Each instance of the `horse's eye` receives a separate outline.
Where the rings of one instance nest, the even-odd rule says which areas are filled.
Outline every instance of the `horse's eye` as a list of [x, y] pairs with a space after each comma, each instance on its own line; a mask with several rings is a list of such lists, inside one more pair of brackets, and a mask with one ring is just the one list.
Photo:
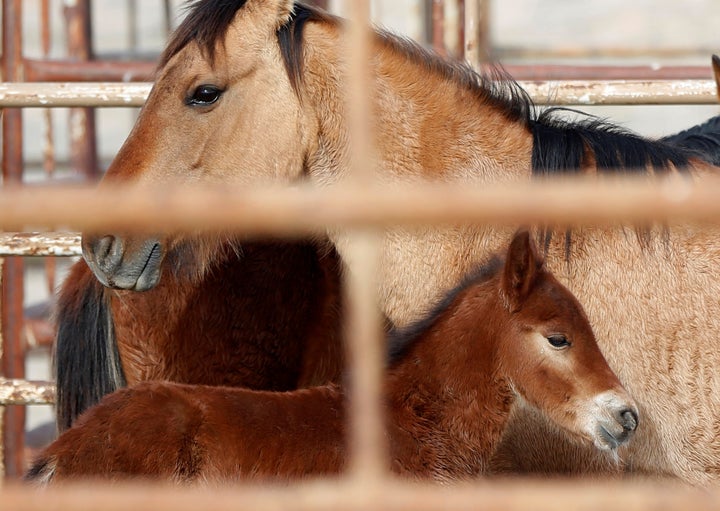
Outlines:
[[564, 335], [558, 334], [556, 335], [552, 335], [547, 338], [548, 342], [555, 348], [561, 348], [566, 347], [570, 345], [570, 343]]
[[223, 91], [217, 87], [212, 85], [200, 85], [195, 90], [192, 95], [187, 98], [186, 103], [192, 106], [207, 106], [216, 102], [220, 97]]

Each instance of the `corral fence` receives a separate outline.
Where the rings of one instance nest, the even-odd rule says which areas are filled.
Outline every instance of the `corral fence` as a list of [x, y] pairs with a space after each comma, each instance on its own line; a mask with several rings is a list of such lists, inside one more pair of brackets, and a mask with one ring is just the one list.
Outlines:
[[[203, 224], [235, 228], [251, 233], [295, 234], [317, 232], [329, 223], [353, 229], [358, 265], [349, 280], [348, 349], [354, 364], [350, 414], [352, 463], [347, 475], [337, 480], [314, 482], [284, 488], [252, 487], [213, 491], [212, 498], [202, 490], [143, 486], [71, 487], [42, 492], [11, 485], [0, 490], [0, 508], [19, 510], [62, 509], [196, 509], [201, 506], [219, 510], [242, 507], [257, 509], [478, 509], [607, 509], [618, 506], [628, 510], [643, 509], [718, 508], [718, 494], [662, 486], [613, 482], [611, 487], [586, 483], [509, 481], [461, 486], [450, 490], [395, 482], [384, 471], [379, 388], [382, 354], [372, 286], [378, 242], [377, 233], [384, 226], [401, 223], [488, 222], [599, 222], [674, 218], [720, 221], [720, 182], [709, 181], [700, 188], [678, 182], [666, 183], [609, 182], [600, 187], [584, 182], [487, 188], [480, 190], [438, 186], [409, 190], [400, 200], [373, 185], [368, 163], [356, 157], [354, 171], [360, 178], [357, 187], [326, 192], [322, 190], [240, 191], [232, 191], [202, 190], [190, 195], [128, 191], [125, 206], [107, 212], [102, 194], [86, 187], [63, 188], [18, 186], [22, 179], [22, 121], [18, 108], [140, 106], [150, 89], [147, 83], [116, 83], [111, 78], [141, 68], [136, 77], [148, 77], [145, 63], [101, 64], [90, 60], [88, 34], [72, 23], [88, 28], [89, 1], [66, 2], [68, 9], [80, 9], [77, 19], [70, 16], [67, 26], [75, 26], [79, 58], [73, 62], [32, 61], [24, 60], [16, 29], [22, 25], [20, 0], [3, 0], [3, 82], [0, 86], [0, 105], [3, 109], [3, 187], [0, 191], [0, 251], [3, 281], [0, 404], [6, 407], [3, 423], [4, 466], [13, 477], [21, 472], [24, 418], [21, 405], [52, 403], [54, 390], [51, 382], [29, 382], [23, 377], [24, 313], [22, 306], [22, 256], [70, 256], [79, 254], [79, 235], [54, 231], [30, 233], [24, 227], [69, 225], [78, 230], [105, 225], [142, 225], [146, 227], [193, 228]], [[539, 104], [714, 104], [718, 95], [708, 67], [629, 68], [625, 74], [602, 80], [602, 74], [618, 72], [608, 67], [508, 67]], [[487, 41], [488, 1], [456, 1], [464, 16], [452, 29], [459, 33], [462, 46], [458, 52], [479, 66]], [[367, 129], [363, 57], [367, 50], [366, 31], [362, 23], [353, 23], [354, 78], [352, 124], [355, 130]], [[91, 178], [98, 167], [90, 136], [95, 128], [86, 109], [78, 122], [85, 127], [72, 155]], [[428, 35], [438, 49], [445, 50], [444, 1], [427, 2]], [[358, 0], [347, 3], [347, 14], [354, 20], [368, 19], [368, 1]], [[79, 76], [91, 77], [95, 83], [58, 83], [54, 80], [77, 80]], [[353, 147], [354, 154], [368, 154], [367, 148]], [[253, 210], [252, 220], [242, 213]]]

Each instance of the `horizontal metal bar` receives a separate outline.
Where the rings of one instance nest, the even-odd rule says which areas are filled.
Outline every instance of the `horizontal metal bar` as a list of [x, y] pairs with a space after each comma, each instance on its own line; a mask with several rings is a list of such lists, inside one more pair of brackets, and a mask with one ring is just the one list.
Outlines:
[[709, 65], [704, 66], [652, 65], [579, 65], [557, 64], [505, 64], [502, 68], [516, 80], [625, 80], [665, 80], [712, 79], [712, 71]]
[[558, 480], [508, 479], [478, 480], [472, 483], [444, 486], [430, 483], [402, 482], [389, 477], [383, 481], [358, 483], [345, 479], [306, 482], [301, 484], [256, 486], [236, 485], [201, 487], [182, 487], [138, 482], [112, 485], [94, 481], [83, 484], [65, 484], [40, 490], [29, 486], [7, 485], [0, 490], [0, 497], [5, 508], [20, 511], [70, 510], [75, 511], [119, 511], [128, 509], [162, 511], [194, 511], [198, 509], [227, 510], [250, 509], [296, 511], [393, 510], [502, 511], [559, 511], [570, 509], [589, 511], [604, 511], [618, 509], [625, 511], [647, 511], [654, 510], [677, 511], [689, 509], [696, 511], [717, 511], [720, 494], [718, 488], [696, 489], [666, 482], [639, 482], [635, 480], [590, 481], [580, 479]]
[[8, 379], [0, 377], [0, 406], [13, 405], [28, 405], [51, 404], [55, 403], [55, 384], [51, 382]]
[[22, 233], [14, 232], [16, 233], [0, 233], [0, 256], [76, 256], [81, 255], [80, 243], [81, 239], [80, 233], [46, 232], [42, 233], [38, 232]]
[[713, 80], [612, 80], [594, 81], [572, 80], [570, 81], [548, 81], [520, 82], [521, 86], [525, 89], [537, 104], [578, 105], [629, 105], [652, 104], [718, 104], [717, 86]]
[[135, 107], [143, 105], [152, 85], [146, 82], [134, 83], [114, 83], [110, 82], [96, 83], [75, 83], [71, 82], [61, 83], [40, 82], [32, 83], [0, 83], [0, 107], [79, 107], [83, 106], [102, 107]]
[[[602, 80], [619, 79], [623, 80], [674, 79], [712, 79], [712, 71], [709, 66], [691, 65], [582, 65], [560, 64], [508, 64], [503, 66], [506, 71], [517, 80]], [[25, 80], [29, 82], [135, 82], [152, 80], [157, 65], [156, 61], [142, 60], [94, 60], [90, 61], [56, 60], [24, 59], [25, 71]]]
[[[713, 80], [692, 79], [692, 80], [578, 80], [523, 81], [519, 82], [537, 104], [578, 105], [600, 104], [607, 105], [652, 104], [716, 104], [718, 100], [716, 84]], [[151, 83], [29, 83], [6, 83], [0, 83], [0, 107], [69, 107], [84, 106], [107, 107], [137, 107], [143, 104], [151, 88]]]
[[59, 225], [81, 230], [119, 229], [132, 231], [155, 230], [235, 229], [251, 234], [297, 235], [321, 232], [329, 226], [383, 228], [390, 225], [442, 224], [464, 222], [516, 223], [520, 222], [591, 223], [614, 221], [647, 221], [655, 219], [720, 220], [720, 179], [708, 177], [693, 183], [682, 179], [662, 179], [652, 182], [628, 179], [549, 181], [475, 186], [440, 184], [402, 188], [401, 194], [395, 186], [376, 187], [290, 188], [283, 187], [252, 189], [235, 187], [197, 188], [166, 187], [135, 189], [128, 187], [108, 188], [0, 189], [0, 227], [20, 232], [24, 225], [45, 226], [50, 230]]
[[129, 61], [93, 60], [89, 61], [63, 60], [46, 60], [24, 59], [25, 80], [29, 82], [130, 82], [148, 81], [152, 79], [157, 64], [152, 61]]

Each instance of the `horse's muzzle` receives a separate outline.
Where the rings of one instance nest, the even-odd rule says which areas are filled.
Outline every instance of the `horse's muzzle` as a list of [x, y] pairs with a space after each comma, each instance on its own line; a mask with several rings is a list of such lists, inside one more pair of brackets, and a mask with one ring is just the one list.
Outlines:
[[111, 288], [142, 291], [148, 290], [156, 286], [160, 279], [162, 261], [164, 256], [162, 246], [159, 239], [131, 240], [115, 235], [105, 235], [101, 236], [83, 235], [82, 244], [83, 256], [98, 280], [104, 285]]
[[606, 420], [602, 420], [598, 423], [597, 438], [595, 443], [599, 447], [605, 449], [615, 449], [625, 443], [630, 439], [637, 428], [639, 421], [638, 413], [636, 409], [632, 407], [624, 407], [612, 412]]

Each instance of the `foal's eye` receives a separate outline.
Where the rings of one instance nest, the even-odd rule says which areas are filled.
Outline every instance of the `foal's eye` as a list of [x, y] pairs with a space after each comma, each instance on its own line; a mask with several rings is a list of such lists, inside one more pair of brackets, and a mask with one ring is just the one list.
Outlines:
[[206, 106], [211, 105], [219, 99], [223, 91], [219, 88], [213, 85], [199, 85], [194, 91], [186, 100], [186, 104], [193, 106]]
[[566, 337], [566, 336], [559, 334], [553, 335], [547, 337], [548, 342], [555, 348], [561, 348], [566, 347], [570, 345], [570, 343]]

